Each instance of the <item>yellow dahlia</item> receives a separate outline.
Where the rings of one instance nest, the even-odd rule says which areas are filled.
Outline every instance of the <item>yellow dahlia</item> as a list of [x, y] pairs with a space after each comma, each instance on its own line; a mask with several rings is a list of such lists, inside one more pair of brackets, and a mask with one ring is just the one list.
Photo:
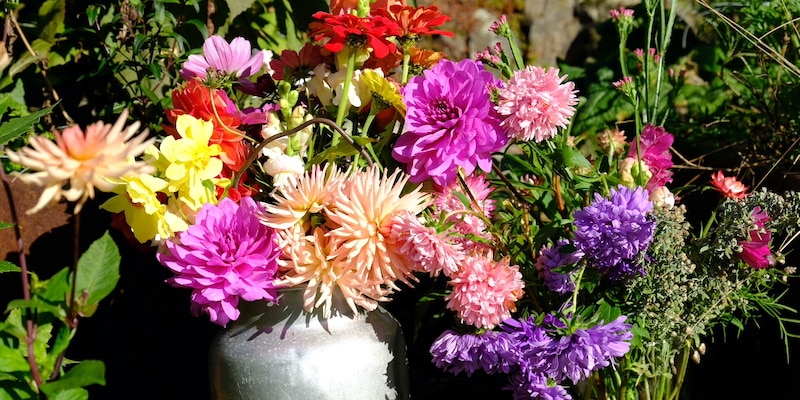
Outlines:
[[17, 174], [19, 180], [45, 187], [36, 205], [26, 212], [30, 214], [37, 212], [50, 203], [58, 202], [62, 197], [69, 201], [76, 202], [74, 212], [78, 213], [89, 198], [94, 198], [95, 188], [102, 191], [110, 191], [116, 186], [110, 180], [141, 173], [148, 173], [151, 168], [144, 162], [135, 160], [155, 139], [147, 139], [148, 134], [146, 129], [134, 137], [140, 126], [138, 121], [125, 128], [128, 112], [124, 111], [113, 125], [97, 122], [87, 127], [85, 132], [78, 126], [69, 127], [60, 132], [55, 132], [55, 142], [41, 136], [31, 137], [29, 146], [16, 151], [7, 151], [8, 158], [12, 161], [36, 172]]

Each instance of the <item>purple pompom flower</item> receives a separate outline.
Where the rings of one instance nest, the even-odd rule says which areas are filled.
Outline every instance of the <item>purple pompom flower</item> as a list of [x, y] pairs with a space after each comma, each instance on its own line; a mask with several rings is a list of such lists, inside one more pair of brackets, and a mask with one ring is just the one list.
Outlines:
[[572, 279], [572, 270], [568, 273], [561, 273], [552, 270], [562, 267], [578, 263], [584, 256], [583, 252], [579, 250], [570, 253], [562, 252], [563, 247], [569, 244], [569, 241], [565, 239], [559, 239], [555, 246], [543, 248], [540, 252], [537, 259], [536, 268], [539, 272], [538, 276], [550, 290], [562, 295], [571, 292], [575, 291], [575, 284]]
[[484, 171], [489, 171], [492, 163], [491, 154], [499, 150], [509, 141], [500, 124], [500, 120], [490, 100], [489, 89], [502, 84], [477, 61], [466, 59], [458, 62], [442, 60], [421, 76], [413, 77], [402, 91], [407, 108], [405, 125], [407, 129], [398, 139], [392, 153], [396, 160], [406, 164], [412, 182], [418, 183], [430, 178], [439, 186], [446, 186], [455, 180], [458, 167], [464, 170], [465, 175], [469, 175], [478, 167]]
[[609, 274], [610, 278], [615, 280], [636, 274], [644, 275], [645, 271], [640, 264], [640, 256], [644, 254], [653, 239], [655, 222], [647, 218], [647, 213], [652, 210], [652, 204], [648, 199], [648, 192], [640, 187], [635, 190], [620, 185], [617, 189], [612, 189], [610, 199], [603, 198], [600, 194], [595, 194], [595, 200], [588, 206], [574, 213], [575, 225], [574, 244], [598, 269]]
[[177, 287], [191, 288], [192, 314], [208, 313], [211, 321], [223, 326], [239, 317], [238, 303], [240, 298], [246, 301], [265, 300], [276, 301], [276, 290], [273, 285], [278, 268], [277, 259], [281, 251], [275, 241], [276, 235], [272, 229], [260, 223], [257, 215], [261, 209], [251, 197], [243, 197], [239, 205], [227, 197], [217, 205], [207, 204], [197, 213], [195, 223], [177, 236], [177, 241], [166, 241], [167, 252], [156, 255], [158, 260], [177, 275], [167, 281]]
[[573, 399], [562, 385], [553, 383], [548, 385], [548, 377], [542, 373], [538, 373], [527, 370], [521, 370], [509, 378], [509, 385], [504, 389], [513, 390], [513, 400], [568, 400]]
[[487, 331], [482, 334], [460, 334], [448, 329], [435, 340], [430, 349], [435, 365], [445, 371], [457, 374], [463, 371], [470, 377], [475, 371], [482, 370], [488, 374], [501, 373], [509, 373], [518, 361], [517, 345], [508, 333], [497, 331]]

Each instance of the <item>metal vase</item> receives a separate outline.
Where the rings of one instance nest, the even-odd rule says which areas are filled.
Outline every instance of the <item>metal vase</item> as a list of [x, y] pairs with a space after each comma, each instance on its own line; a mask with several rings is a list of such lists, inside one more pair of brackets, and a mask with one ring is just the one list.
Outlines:
[[284, 399], [347, 400], [405, 400], [409, 398], [408, 370], [404, 338], [398, 322], [385, 310], [379, 307], [375, 311], [353, 313], [338, 290], [334, 294], [331, 317], [326, 319], [319, 313], [308, 313], [303, 310], [303, 287], [284, 290], [278, 305], [265, 302], [240, 303], [241, 317], [215, 337], [210, 347], [210, 380], [213, 400], [280, 400]]

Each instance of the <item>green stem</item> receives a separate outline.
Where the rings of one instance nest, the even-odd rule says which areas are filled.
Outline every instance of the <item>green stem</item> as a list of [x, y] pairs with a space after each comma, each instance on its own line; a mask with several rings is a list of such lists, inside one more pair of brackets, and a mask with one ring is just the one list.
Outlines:
[[[674, 24], [676, 13], [676, 5], [674, 4], [670, 7], [670, 11], [666, 26], [664, 26], [664, 8], [662, 3], [661, 12], [661, 21], [662, 27], [660, 48], [659, 55], [660, 55], [658, 65], [656, 84], [656, 90], [653, 109], [653, 121], [657, 121], [657, 117], [659, 102], [661, 94], [664, 63], [665, 55], [671, 39], [671, 31]], [[666, 119], [666, 114], [664, 118]]]
[[408, 79], [409, 70], [410, 64], [410, 53], [408, 50], [404, 50], [403, 60], [402, 65], [402, 77], [401, 84], [404, 85], [407, 83]]
[[[349, 108], [349, 92], [355, 68], [356, 55], [356, 51], [352, 49], [348, 49], [348, 55], [346, 69], [342, 92], [340, 97], [340, 101], [337, 112], [336, 125], [341, 127], [343, 123]], [[336, 132], [334, 132], [331, 144], [334, 147], [338, 142], [338, 136]]]
[[674, 385], [671, 394], [667, 400], [679, 399], [678, 398], [684, 380], [689, 358], [690, 352], [690, 347], [687, 343], [684, 348], [682, 357], [678, 372], [678, 378]]
[[509, 46], [511, 50], [516, 65], [518, 70], [521, 70], [525, 68], [525, 64], [520, 50], [513, 39], [513, 36], [509, 35], [508, 40]]

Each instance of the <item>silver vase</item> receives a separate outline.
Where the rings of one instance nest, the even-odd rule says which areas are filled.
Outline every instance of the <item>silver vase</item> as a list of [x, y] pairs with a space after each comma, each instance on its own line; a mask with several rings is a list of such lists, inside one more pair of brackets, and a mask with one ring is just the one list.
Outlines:
[[284, 290], [278, 305], [265, 302], [240, 303], [241, 317], [215, 337], [210, 347], [210, 380], [213, 400], [280, 400], [284, 399], [345, 400], [404, 400], [409, 398], [408, 370], [403, 336], [398, 323], [391, 314], [379, 307], [371, 312], [360, 312], [354, 315], [339, 292], [334, 293], [331, 317], [326, 319], [318, 313], [307, 314], [302, 307], [303, 287]]

